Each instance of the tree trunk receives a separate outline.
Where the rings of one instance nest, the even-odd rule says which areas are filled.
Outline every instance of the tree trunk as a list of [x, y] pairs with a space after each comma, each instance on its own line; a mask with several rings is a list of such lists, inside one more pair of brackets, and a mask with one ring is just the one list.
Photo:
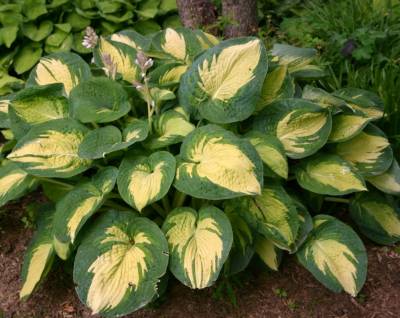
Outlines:
[[258, 29], [257, 14], [257, 0], [222, 0], [222, 15], [232, 21], [232, 23], [226, 26], [224, 30], [224, 35], [228, 38], [251, 35], [256, 34]]
[[177, 4], [181, 20], [184, 26], [190, 28], [194, 29], [209, 26], [216, 22], [217, 15], [215, 6], [208, 0], [177, 0]]

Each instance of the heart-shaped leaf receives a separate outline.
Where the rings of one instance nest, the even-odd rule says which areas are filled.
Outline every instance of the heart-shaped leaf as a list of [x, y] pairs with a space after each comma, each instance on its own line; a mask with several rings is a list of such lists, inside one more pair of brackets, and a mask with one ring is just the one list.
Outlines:
[[149, 157], [130, 155], [124, 158], [119, 169], [118, 181], [118, 189], [121, 196], [129, 205], [140, 211], [146, 206], [160, 199], [166, 195], [172, 184], [175, 174], [176, 164], [176, 160], [170, 153], [163, 151], [152, 153]]
[[218, 200], [231, 198], [246, 195], [252, 195], [259, 194], [261, 190], [263, 182], [263, 176], [262, 161], [254, 148], [248, 141], [238, 138], [234, 134], [215, 125], [207, 125], [196, 129], [187, 136], [182, 144], [179, 158], [175, 183], [175, 187], [180, 191], [194, 197], [212, 200]]
[[199, 118], [198, 114], [211, 122], [218, 123], [229, 123], [243, 120], [249, 117], [254, 111], [259, 98], [267, 70], [267, 60], [265, 47], [259, 39], [248, 37], [250, 38], [233, 39], [222, 42], [218, 45], [208, 50], [195, 61], [190, 68], [182, 77], [179, 92], [180, 103], [185, 110], [194, 114]]
[[300, 250], [296, 254], [300, 263], [313, 274], [315, 278], [328, 288], [335, 292], [339, 292], [343, 290], [355, 297], [361, 289], [366, 280], [367, 266], [367, 256], [365, 248], [362, 242], [355, 232], [350, 227], [333, 217], [326, 215], [319, 215], [314, 218], [314, 228], [309, 237]]
[[176, 278], [184, 284], [194, 289], [201, 289], [212, 285], [218, 277], [223, 265], [227, 258], [232, 245], [233, 238], [232, 229], [228, 218], [222, 211], [213, 206], [201, 208], [198, 213], [197, 211], [188, 207], [177, 208], [168, 214], [162, 228], [166, 236], [168, 242], [170, 253], [170, 269]]
[[85, 237], [78, 249], [74, 265], [74, 280], [79, 298], [91, 309], [93, 314], [100, 314], [106, 317], [113, 317], [126, 315], [148, 304], [156, 294], [158, 281], [165, 274], [168, 264], [168, 245], [162, 232], [156, 224], [146, 218], [138, 217], [131, 212], [107, 211], [93, 225]]

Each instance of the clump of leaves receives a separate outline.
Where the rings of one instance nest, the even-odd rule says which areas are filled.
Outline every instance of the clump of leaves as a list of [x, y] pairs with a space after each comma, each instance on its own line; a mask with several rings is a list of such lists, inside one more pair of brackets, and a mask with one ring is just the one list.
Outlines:
[[18, 88], [22, 84], [23, 74], [30, 70], [39, 60], [42, 55], [60, 52], [74, 51], [81, 54], [87, 54], [91, 52], [82, 45], [85, 27], [91, 26], [96, 29], [98, 33], [105, 35], [130, 27], [141, 33], [151, 33], [161, 30], [160, 24], [166, 26], [179, 26], [179, 20], [176, 14], [176, 0], [148, 0], [126, 1], [110, 0], [93, 1], [79, 0], [75, 1], [61, 0], [48, 1], [44, 0], [23, 0], [15, 1], [1, 0], [0, 8], [0, 95], [10, 93], [14, 88]]
[[[270, 269], [277, 270], [284, 254], [296, 254], [300, 263], [328, 288], [336, 292], [344, 291], [356, 297], [366, 280], [367, 256], [363, 243], [353, 229], [332, 215], [323, 214], [334, 201], [350, 204], [350, 215], [365, 236], [381, 244], [392, 244], [400, 240], [400, 220], [397, 206], [388, 194], [400, 194], [400, 172], [385, 134], [373, 124], [383, 116], [383, 104], [375, 94], [357, 89], [343, 89], [330, 93], [306, 83], [326, 75], [322, 69], [314, 64], [315, 51], [278, 44], [268, 53], [260, 39], [249, 37], [221, 41], [204, 32], [170, 28], [145, 37], [131, 31], [124, 31], [92, 41], [95, 66], [90, 66], [74, 53], [56, 53], [43, 57], [31, 73], [24, 89], [2, 100], [0, 117], [4, 135], [9, 140], [2, 148], [3, 161], [0, 170], [0, 200], [1, 206], [40, 186], [54, 205], [42, 209], [40, 226], [26, 253], [22, 274], [21, 298], [27, 298], [49, 271], [54, 258], [74, 259], [73, 277], [79, 297], [93, 312], [109, 317], [123, 315], [139, 309], [157, 297], [159, 285], [164, 286], [167, 269], [178, 280], [190, 288], [201, 289], [213, 285], [220, 275], [229, 276], [243, 271], [256, 253]], [[307, 208], [318, 212], [312, 217]]]

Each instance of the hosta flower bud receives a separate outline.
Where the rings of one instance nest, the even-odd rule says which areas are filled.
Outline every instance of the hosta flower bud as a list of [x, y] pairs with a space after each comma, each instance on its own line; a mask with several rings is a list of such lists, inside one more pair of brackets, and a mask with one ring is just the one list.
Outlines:
[[98, 40], [98, 36], [92, 27], [88, 26], [85, 30], [85, 34], [83, 39], [82, 44], [85, 48], [90, 49], [94, 48], [96, 45]]

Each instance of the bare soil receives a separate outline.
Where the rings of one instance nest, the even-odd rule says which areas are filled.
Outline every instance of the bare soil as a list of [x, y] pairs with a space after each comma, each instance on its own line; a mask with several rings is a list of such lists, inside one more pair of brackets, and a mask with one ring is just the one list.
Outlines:
[[[279, 272], [254, 269], [246, 273], [241, 285], [235, 285], [237, 305], [233, 305], [229, 297], [216, 298], [216, 287], [194, 292], [173, 280], [169, 285], [167, 295], [154, 306], [143, 309], [128, 317], [132, 318], [153, 317], [195, 318], [234, 317], [272, 317], [276, 318], [297, 317], [319, 317], [323, 318], [338, 317], [394, 318], [400, 317], [400, 255], [395, 251], [395, 247], [380, 247], [367, 242], [369, 265], [367, 282], [357, 299], [344, 294], [335, 294], [326, 289], [313, 278], [307, 271], [297, 264], [295, 257], [288, 256], [284, 260]], [[60, 262], [55, 264], [55, 267], [45, 282], [27, 302], [19, 302], [18, 294], [21, 283], [19, 277], [24, 252], [33, 232], [21, 220], [26, 203], [36, 199], [31, 197], [21, 202], [7, 206], [6, 211], [0, 213], [0, 318], [81, 318], [94, 317], [80, 302], [75, 293], [71, 277], [68, 273], [68, 266]]]

